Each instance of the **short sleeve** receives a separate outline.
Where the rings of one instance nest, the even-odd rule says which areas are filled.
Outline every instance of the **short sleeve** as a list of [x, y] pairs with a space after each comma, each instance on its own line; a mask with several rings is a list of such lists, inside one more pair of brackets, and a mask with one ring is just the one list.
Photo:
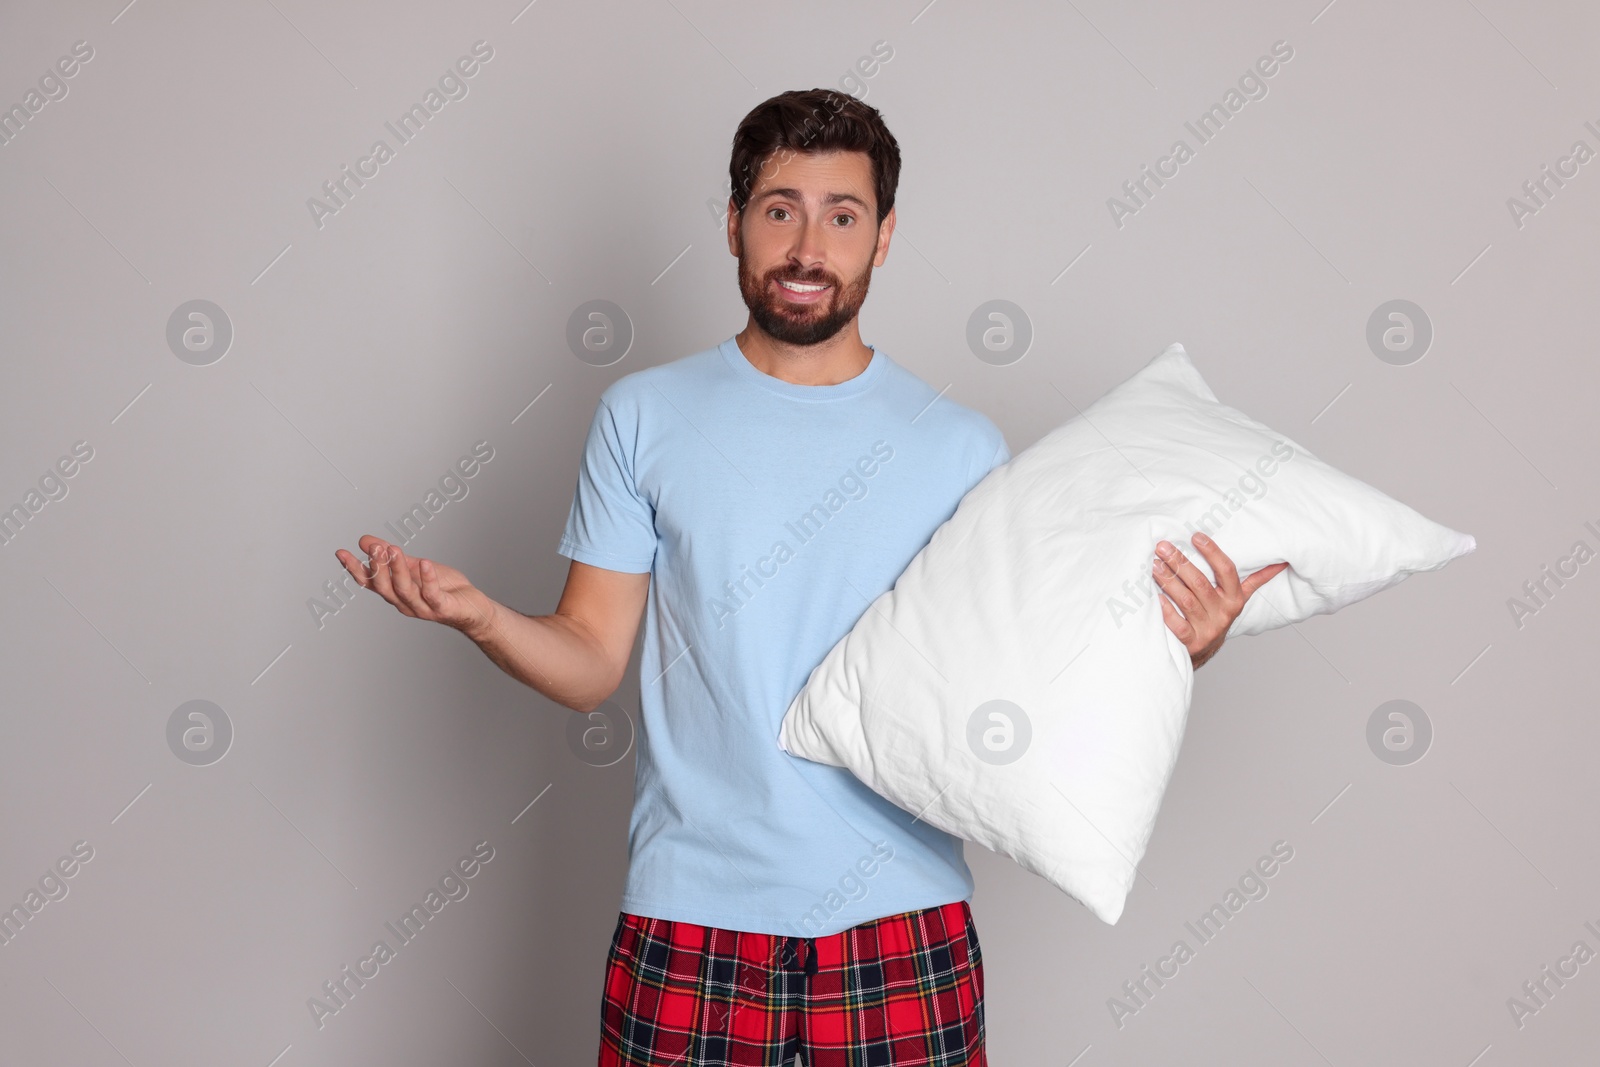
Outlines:
[[989, 420], [984, 419], [989, 432], [978, 436], [970, 456], [970, 465], [967, 470], [966, 483], [963, 493], [969, 492], [993, 470], [1009, 461], [1011, 455], [1002, 431]]
[[1012, 457], [1005, 439], [1002, 434], [996, 453], [989, 465], [988, 470], [991, 470], [1008, 462]]
[[979, 416], [986, 431], [973, 435], [973, 440], [966, 456], [966, 481], [962, 488], [962, 496], [972, 492], [984, 478], [989, 477], [989, 472], [1011, 460], [1011, 449], [1006, 447], [1005, 436], [993, 422]]
[[637, 423], [620, 422], [603, 398], [598, 403], [582, 454], [575, 493], [558, 550], [561, 555], [601, 568], [632, 573], [651, 571], [657, 543], [653, 507], [639, 492], [634, 474], [637, 438]]

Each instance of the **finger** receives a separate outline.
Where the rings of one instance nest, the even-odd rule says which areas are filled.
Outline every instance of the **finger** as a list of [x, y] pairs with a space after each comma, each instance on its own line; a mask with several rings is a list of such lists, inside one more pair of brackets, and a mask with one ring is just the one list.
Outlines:
[[1186, 617], [1194, 618], [1204, 614], [1204, 606], [1191, 589], [1168, 564], [1158, 558], [1153, 564], [1153, 577], [1160, 587], [1177, 605]]
[[1289, 567], [1286, 561], [1266, 566], [1246, 577], [1242, 585], [1242, 590], [1246, 598], [1277, 575]]
[[1216, 594], [1216, 590], [1203, 572], [1171, 542], [1163, 541], [1158, 544], [1157, 549], [1159, 555], [1164, 544], [1170, 551], [1164, 554], [1167, 564], [1182, 582], [1191, 592], [1198, 602], [1209, 603]]
[[380, 540], [368, 549], [369, 559], [368, 566], [372, 574], [372, 585], [382, 597], [392, 605], [404, 610], [395, 593], [390, 572], [389, 559], [392, 549], [388, 543]]
[[1212, 539], [1202, 533], [1196, 532], [1191, 538], [1192, 543], [1208, 562], [1216, 578], [1216, 587], [1225, 595], [1237, 594], [1241, 591], [1239, 576], [1236, 567], [1232, 561]]
[[419, 592], [411, 573], [412, 563], [398, 546], [392, 546], [391, 562], [388, 569], [395, 593], [408, 612], [414, 616], [429, 614], [427, 607], [420, 599]]
[[365, 576], [370, 579], [374, 577], [376, 568], [373, 562], [374, 551], [387, 543], [374, 535], [364, 535], [358, 542], [358, 548], [368, 556], [366, 561], [357, 560], [365, 569]]
[[352, 554], [340, 548], [335, 554], [340, 563], [362, 588], [370, 587], [371, 579], [367, 574], [365, 566]]
[[1168, 627], [1174, 634], [1187, 648], [1195, 635], [1195, 630], [1166, 596], [1159, 596], [1164, 621]]
[[418, 567], [420, 582], [419, 589], [421, 597], [431, 611], [431, 618], [443, 622], [451, 617], [446, 609], [450, 597], [443, 591], [440, 583], [437, 568], [432, 560], [420, 559]]
[[422, 599], [435, 613], [439, 612], [443, 601], [443, 595], [437, 577], [437, 573], [431, 561], [427, 559], [419, 559], [419, 573], [420, 577], [419, 592]]

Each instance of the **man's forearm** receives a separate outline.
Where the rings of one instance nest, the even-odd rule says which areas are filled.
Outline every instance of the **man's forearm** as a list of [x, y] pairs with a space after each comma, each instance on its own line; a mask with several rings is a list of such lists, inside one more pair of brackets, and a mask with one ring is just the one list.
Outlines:
[[528, 616], [484, 596], [481, 622], [462, 630], [500, 669], [559, 704], [584, 713], [594, 709], [618, 687], [601, 644], [578, 618], [568, 615]]

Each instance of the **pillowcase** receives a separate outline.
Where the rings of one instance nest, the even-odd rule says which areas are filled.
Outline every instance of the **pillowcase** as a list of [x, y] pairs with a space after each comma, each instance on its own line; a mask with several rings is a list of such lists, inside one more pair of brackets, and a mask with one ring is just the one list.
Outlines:
[[1215, 583], [1215, 575], [1188, 535], [1204, 530], [1232, 560], [1241, 577], [1277, 561], [1291, 564], [1253, 594], [1228, 634], [1251, 635], [1334, 611], [1474, 550], [1474, 538], [1443, 526], [1317, 458], [1302, 445], [1216, 400], [1180, 344], [1173, 344], [1127, 381], [974, 485], [897, 580], [828, 653], [784, 712], [777, 744], [792, 755], [848, 769], [875, 791], [934, 826], [1012, 857], [1082, 903], [1107, 924], [1117, 923], [1144, 852], [1183, 737], [1194, 677], [1188, 652], [1164, 622], [1151, 569], [1158, 540], [1169, 539]]

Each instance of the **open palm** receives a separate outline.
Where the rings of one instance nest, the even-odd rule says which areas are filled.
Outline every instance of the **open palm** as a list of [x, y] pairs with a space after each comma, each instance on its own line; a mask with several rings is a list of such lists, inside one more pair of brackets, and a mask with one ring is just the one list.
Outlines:
[[409, 557], [397, 546], [371, 535], [365, 535], [358, 542], [359, 548], [368, 555], [370, 563], [363, 563], [354, 554], [342, 549], [336, 551], [336, 557], [361, 586], [376, 592], [405, 615], [463, 629], [484, 620], [485, 611], [469, 594], [477, 592], [465, 575], [456, 568], [420, 557]]

